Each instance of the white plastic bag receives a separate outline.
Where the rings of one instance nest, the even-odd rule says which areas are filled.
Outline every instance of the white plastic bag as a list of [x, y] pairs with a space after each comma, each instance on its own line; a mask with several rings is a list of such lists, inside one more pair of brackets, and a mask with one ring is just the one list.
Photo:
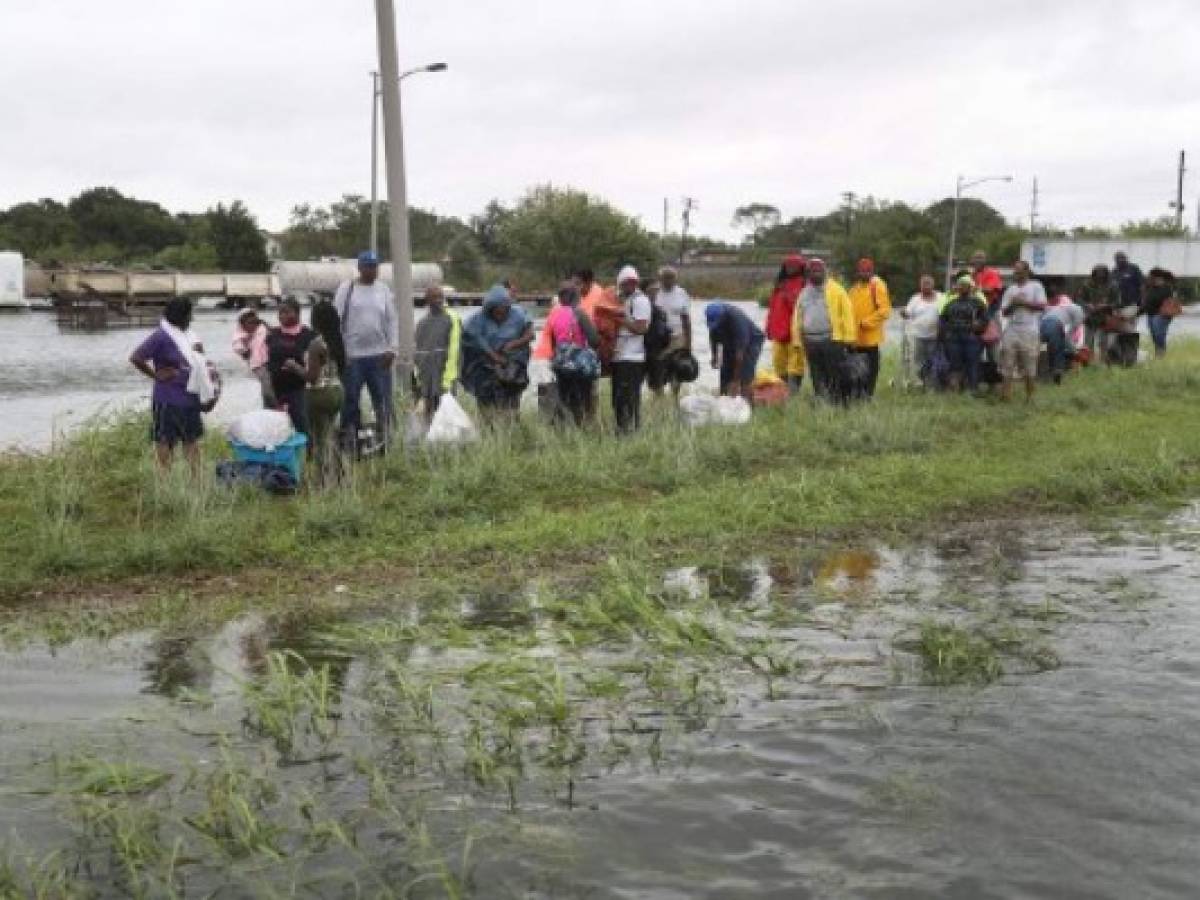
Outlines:
[[752, 408], [746, 400], [740, 397], [719, 397], [716, 402], [714, 421], [721, 424], [734, 425], [744, 425], [750, 422], [752, 415]]
[[227, 435], [232, 440], [252, 448], [271, 452], [293, 436], [294, 430], [288, 414], [280, 411], [262, 409], [246, 413], [238, 417], [228, 426]]
[[679, 405], [681, 416], [684, 423], [691, 427], [698, 427], [710, 424], [741, 425], [748, 424], [752, 416], [752, 410], [745, 398], [717, 397], [704, 393], [692, 393], [682, 398]]
[[478, 432], [473, 422], [452, 394], [447, 393], [442, 396], [426, 436], [426, 441], [431, 444], [446, 444], [455, 445], [473, 442], [478, 439]]
[[712, 422], [716, 407], [716, 398], [709, 394], [703, 393], [695, 393], [684, 396], [680, 401], [679, 408], [683, 422], [690, 427], [698, 427]]

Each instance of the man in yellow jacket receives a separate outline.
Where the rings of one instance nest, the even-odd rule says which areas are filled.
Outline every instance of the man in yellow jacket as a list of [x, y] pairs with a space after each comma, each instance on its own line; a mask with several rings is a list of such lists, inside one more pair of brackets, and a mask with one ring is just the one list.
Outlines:
[[866, 358], [867, 364], [866, 382], [860, 388], [867, 397], [874, 397], [880, 369], [880, 349], [884, 341], [884, 327], [892, 312], [889, 292], [885, 281], [876, 275], [874, 263], [871, 259], [864, 258], [858, 262], [856, 269], [856, 281], [849, 293], [858, 328], [854, 351]]
[[809, 370], [816, 395], [833, 403], [846, 404], [850, 395], [849, 390], [847, 356], [854, 348], [859, 330], [850, 299], [842, 285], [828, 278], [826, 264], [821, 259], [811, 259], [806, 270], [806, 283], [796, 302], [791, 333], [793, 345], [803, 348], [807, 356]]

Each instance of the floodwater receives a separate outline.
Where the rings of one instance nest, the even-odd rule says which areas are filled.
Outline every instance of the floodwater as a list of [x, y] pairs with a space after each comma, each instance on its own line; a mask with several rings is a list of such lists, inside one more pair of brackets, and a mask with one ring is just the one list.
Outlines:
[[[402, 739], [384, 740], [368, 686], [379, 660], [362, 652], [331, 656], [324, 634], [337, 623], [283, 628], [255, 617], [241, 619], [206, 637], [130, 634], [105, 645], [83, 640], [52, 651], [37, 646], [0, 653], [0, 834], [18, 834], [24, 846], [43, 853], [74, 839], [63, 798], [45, 792], [54, 760], [80, 753], [178, 770], [209, 766], [220, 753], [214, 733], [224, 729], [237, 750], [260, 755], [287, 793], [351, 816], [368, 804], [341, 763], [311, 759], [282, 765], [240, 723], [249, 714], [241, 684], [261, 680], [269, 649], [286, 647], [313, 661], [332, 659], [341, 719], [338, 752], [393, 767], [409, 804], [419, 797], [437, 841], [471, 829], [467, 892], [477, 896], [660, 898], [727, 897], [1017, 897], [1160, 898], [1194, 896], [1200, 877], [1200, 709], [1194, 701], [1200, 688], [1200, 510], [1198, 506], [1154, 525], [1134, 521], [1094, 534], [1058, 522], [981, 525], [910, 547], [847, 547], [785, 560], [667, 572], [664, 588], [679, 597], [708, 597], [752, 613], [802, 666], [768, 690], [744, 673], [727, 672], [723, 696], [672, 717], [662, 709], [638, 709], [623, 736], [655, 734], [655, 753], [602, 759], [603, 729], [584, 730], [587, 752], [568, 791], [542, 784], [547, 769], [533, 764], [510, 777], [516, 788], [484, 790], [422, 763]], [[915, 630], [930, 619], [988, 632], [1002, 648], [1003, 676], [987, 686], [933, 686], [911, 648]], [[536, 610], [500, 594], [462, 600], [463, 627], [516, 636], [538, 631]], [[351, 862], [359, 873], [384, 872], [424, 846], [364, 827]], [[410, 673], [466, 650], [408, 646], [402, 668]], [[431, 696], [430, 705], [451, 703], [461, 685], [446, 682]], [[418, 614], [393, 610], [384, 621], [401, 629]], [[187, 701], [192, 691], [213, 697], [205, 713]], [[330, 882], [319, 895], [351, 896]], [[436, 880], [413, 889], [440, 896]], [[248, 871], [246, 861], [232, 857], [229, 870]]]
[[[0, 331], [6, 351], [0, 358], [0, 448], [46, 449], [60, 435], [67, 434], [89, 420], [131, 410], [148, 410], [150, 383], [128, 364], [128, 356], [149, 330], [118, 329], [90, 333], [59, 328], [53, 315], [45, 313], [0, 314]], [[236, 313], [202, 310], [197, 313], [193, 326], [223, 378], [223, 396], [210, 421], [220, 424], [256, 407], [260, 401], [257, 385], [230, 347]], [[715, 375], [708, 369], [703, 342], [696, 342], [702, 366], [702, 384], [715, 388]], [[531, 371], [532, 381], [549, 380], [548, 367], [535, 365]], [[693, 321], [703, 334], [703, 304], [694, 304]], [[755, 303], [737, 304], [761, 322], [763, 312]], [[465, 320], [474, 310], [459, 309]], [[545, 310], [533, 310], [534, 316], [544, 316]], [[526, 401], [534, 402], [533, 388]]]

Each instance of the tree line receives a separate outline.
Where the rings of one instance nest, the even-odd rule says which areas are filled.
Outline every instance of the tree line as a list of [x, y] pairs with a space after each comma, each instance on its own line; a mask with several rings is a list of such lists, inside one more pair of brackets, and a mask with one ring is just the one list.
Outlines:
[[[547, 287], [583, 265], [602, 273], [629, 262], [647, 271], [688, 251], [719, 250], [748, 263], [774, 263], [781, 252], [801, 249], [821, 251], [836, 269], [850, 271], [858, 257], [875, 258], [880, 274], [902, 288], [915, 285], [921, 273], [940, 271], [946, 260], [954, 203], [950, 197], [925, 208], [870, 198], [817, 215], [784, 219], [778, 206], [760, 201], [738, 208], [731, 224], [747, 233], [741, 244], [692, 237], [684, 248], [679, 234], [661, 235], [644, 228], [639, 221], [596, 196], [571, 188], [540, 184], [509, 206], [495, 199], [466, 219], [411, 207], [410, 230], [414, 259], [441, 263], [450, 281], [462, 288], [478, 288], [504, 275], [527, 287]], [[106, 263], [118, 266], [146, 266], [187, 271], [265, 271], [268, 265], [265, 240], [255, 218], [241, 201], [218, 204], [202, 213], [171, 213], [158, 204], [129, 197], [109, 186], [88, 189], [64, 204], [48, 198], [0, 210], [0, 248], [16, 250], [46, 266]], [[287, 229], [280, 236], [283, 258], [301, 260], [327, 256], [352, 257], [370, 243], [371, 203], [360, 195], [349, 194], [326, 206], [299, 204], [292, 209]], [[961, 200], [957, 247], [961, 259], [980, 248], [1001, 263], [1015, 259], [1028, 232], [976, 197]], [[1038, 236], [1113, 237], [1181, 236], [1172, 218], [1129, 223], [1114, 231], [1095, 228], [1039, 229]], [[389, 205], [380, 203], [380, 254], [388, 258]]]
[[170, 213], [159, 204], [128, 197], [110, 186], [87, 189], [65, 204], [51, 199], [20, 203], [0, 212], [0, 247], [16, 250], [47, 267], [105, 263], [117, 266], [142, 266], [191, 271], [226, 271], [259, 272], [267, 270], [266, 246], [255, 219], [242, 202], [220, 203], [203, 213]]
[[[748, 233], [738, 253], [746, 261], [774, 259], [782, 248], [809, 248], [827, 255], [834, 267], [849, 273], [858, 259], [868, 256], [876, 261], [878, 274], [904, 288], [915, 287], [922, 274], [943, 272], [948, 253], [955, 201], [950, 197], [924, 208], [869, 197], [816, 217], [797, 217], [785, 222], [779, 209], [770, 203], [754, 202], [736, 209], [731, 225]], [[975, 250], [984, 250], [995, 263], [1008, 264], [1018, 258], [1022, 243], [1033, 235], [1028, 229], [1005, 220], [997, 210], [977, 198], [961, 199], [955, 256], [963, 261]], [[1183, 237], [1188, 234], [1170, 217], [1128, 222], [1118, 229], [1087, 227], [1064, 229], [1053, 225], [1038, 229], [1038, 238], [1116, 238]]]

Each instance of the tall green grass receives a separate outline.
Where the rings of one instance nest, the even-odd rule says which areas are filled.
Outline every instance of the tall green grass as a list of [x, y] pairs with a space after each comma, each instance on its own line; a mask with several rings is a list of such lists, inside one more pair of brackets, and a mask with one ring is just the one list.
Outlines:
[[[762, 410], [748, 427], [688, 430], [662, 405], [652, 405], [644, 431], [632, 438], [549, 428], [528, 414], [514, 425], [489, 431], [478, 445], [455, 451], [407, 450], [357, 467], [347, 483], [287, 499], [219, 488], [208, 471], [196, 482], [181, 470], [165, 480], [154, 473], [141, 422], [128, 421], [85, 432], [51, 454], [0, 459], [0, 598], [16, 600], [47, 589], [78, 595], [81, 589], [147, 575], [173, 589], [178, 578], [232, 573], [243, 569], [301, 580], [312, 574], [352, 580], [393, 570], [400, 576], [434, 572], [442, 578], [478, 578], [480, 572], [527, 575], [594, 563], [613, 554], [625, 559], [734, 557], [766, 543], [854, 533], [902, 533], [965, 517], [1094, 510], [1132, 501], [1177, 499], [1197, 489], [1200, 453], [1193, 411], [1200, 386], [1200, 344], [1180, 341], [1169, 359], [1132, 371], [1088, 371], [1040, 394], [1032, 407], [959, 397], [907, 395], [884, 390], [873, 404], [843, 412], [798, 401], [784, 409]], [[222, 451], [215, 435], [206, 448], [206, 471]]]

